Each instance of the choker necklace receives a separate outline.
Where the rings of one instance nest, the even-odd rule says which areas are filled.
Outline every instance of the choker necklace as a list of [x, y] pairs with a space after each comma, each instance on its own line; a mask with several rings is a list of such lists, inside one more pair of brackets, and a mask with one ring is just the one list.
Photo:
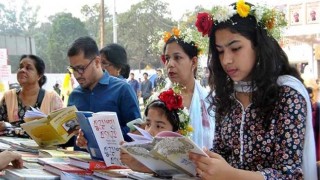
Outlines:
[[250, 81], [237, 81], [239, 82], [234, 82], [234, 91], [237, 92], [250, 93], [257, 90], [257, 88], [252, 89], [252, 82]]

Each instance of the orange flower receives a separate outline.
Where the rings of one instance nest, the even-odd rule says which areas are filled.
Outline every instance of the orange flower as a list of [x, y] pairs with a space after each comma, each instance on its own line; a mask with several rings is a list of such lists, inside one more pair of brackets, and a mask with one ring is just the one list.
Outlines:
[[174, 36], [179, 37], [180, 35], [180, 30], [178, 28], [174, 27], [172, 30]]
[[265, 25], [268, 30], [274, 29], [273, 28], [275, 24], [275, 18], [273, 17], [265, 23], [267, 24]]
[[163, 39], [165, 43], [170, 39], [172, 35], [171, 34], [170, 32], [164, 32]]

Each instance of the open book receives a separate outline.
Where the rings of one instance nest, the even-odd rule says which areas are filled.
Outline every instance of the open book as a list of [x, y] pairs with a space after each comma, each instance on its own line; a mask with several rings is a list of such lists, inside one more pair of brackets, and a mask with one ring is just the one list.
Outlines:
[[122, 166], [123, 165], [120, 160], [120, 142], [124, 141], [117, 115], [115, 112], [101, 112], [95, 113], [91, 112], [79, 111], [76, 114], [81, 128], [88, 143], [88, 150], [90, 154], [92, 159], [103, 160], [107, 166], [118, 165]]
[[31, 108], [30, 106], [31, 110], [27, 110], [24, 116], [24, 121], [27, 122], [37, 119], [39, 119], [49, 116], [45, 114], [46, 113], [41, 112], [39, 108], [35, 108], [31, 106]]
[[195, 176], [196, 172], [194, 163], [189, 159], [189, 152], [192, 152], [207, 156], [207, 154], [191, 140], [187, 137], [185, 137], [177, 133], [169, 131], [165, 131], [161, 132], [154, 138], [146, 131], [138, 127], [134, 127], [143, 135], [139, 135], [128, 133], [128, 134], [134, 141], [122, 145], [121, 148], [126, 151], [131, 155], [137, 160], [156, 173], [161, 176], [172, 176], [176, 174], [187, 174], [191, 176]]
[[47, 146], [57, 145], [66, 143], [70, 138], [74, 136], [74, 132], [75, 132], [79, 129], [79, 125], [76, 119], [76, 115], [75, 113], [77, 110], [75, 106], [72, 106], [64, 108], [52, 112], [46, 117], [45, 117], [28, 122], [21, 124], [21, 126], [27, 133], [38, 145], [42, 147]]

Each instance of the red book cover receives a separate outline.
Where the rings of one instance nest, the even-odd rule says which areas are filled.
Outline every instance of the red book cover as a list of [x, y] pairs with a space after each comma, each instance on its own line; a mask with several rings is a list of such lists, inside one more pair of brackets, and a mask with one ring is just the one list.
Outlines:
[[124, 169], [127, 167], [119, 166], [117, 165], [107, 166], [104, 161], [95, 160], [88, 158], [84, 158], [70, 157], [70, 165], [86, 169], [93, 171], [94, 170], [99, 170], [116, 169]]
[[92, 173], [93, 172], [87, 169], [83, 169], [73, 166], [66, 164], [47, 164], [44, 166], [44, 170], [48, 171], [55, 174], [60, 175], [62, 174], [62, 170], [64, 172], [74, 173], [82, 175], [91, 175]]

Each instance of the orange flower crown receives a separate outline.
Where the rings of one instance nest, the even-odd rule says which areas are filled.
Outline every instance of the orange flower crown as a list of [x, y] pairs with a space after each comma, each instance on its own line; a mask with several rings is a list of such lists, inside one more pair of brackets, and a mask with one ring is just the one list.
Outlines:
[[192, 126], [190, 124], [190, 118], [189, 113], [187, 109], [183, 107], [182, 100], [182, 96], [180, 95], [181, 91], [180, 87], [177, 85], [173, 85], [173, 88], [171, 88], [165, 91], [161, 92], [159, 96], [158, 95], [159, 100], [163, 102], [165, 104], [169, 111], [176, 110], [179, 117], [179, 124], [178, 133], [179, 133], [184, 136], [189, 136], [190, 134], [193, 130]]
[[171, 38], [179, 39], [186, 43], [192, 45], [190, 46], [194, 46], [197, 50], [197, 55], [200, 55], [202, 52], [202, 50], [198, 45], [193, 39], [191, 29], [185, 29], [187, 30], [183, 33], [181, 33], [181, 30], [176, 27], [174, 27], [173, 29], [172, 27], [172, 32], [164, 32], [163, 37], [163, 41], [166, 43]]
[[[260, 5], [251, 6], [246, 4], [244, 0], [239, 0], [236, 4], [236, 8], [234, 8], [234, 5], [224, 6], [217, 6], [213, 7], [211, 14], [204, 12], [200, 12], [197, 16], [197, 20], [195, 24], [199, 32], [201, 32], [203, 36], [208, 35], [211, 31], [212, 27], [216, 24], [230, 20], [231, 17], [237, 14], [241, 17], [245, 18], [250, 15], [255, 17], [259, 25], [263, 27], [267, 30], [268, 34], [272, 36], [277, 39], [281, 38], [280, 37], [281, 28], [287, 26], [284, 13], [274, 8], [270, 8], [266, 6]], [[237, 22], [232, 22], [235, 24]]]

